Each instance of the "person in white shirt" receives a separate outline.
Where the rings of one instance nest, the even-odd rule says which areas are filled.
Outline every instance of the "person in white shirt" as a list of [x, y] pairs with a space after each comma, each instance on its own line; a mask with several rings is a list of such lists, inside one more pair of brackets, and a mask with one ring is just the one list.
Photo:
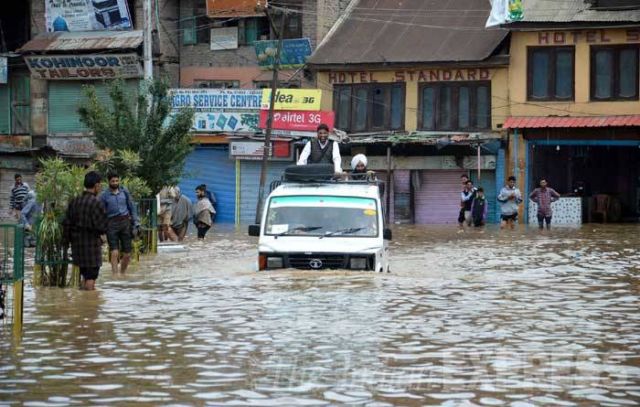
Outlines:
[[338, 143], [334, 141], [332, 142], [328, 140], [329, 132], [329, 127], [324, 123], [317, 126], [317, 139], [308, 141], [303, 150], [296, 165], [317, 164], [334, 164], [334, 173], [339, 174], [342, 173], [340, 152]]

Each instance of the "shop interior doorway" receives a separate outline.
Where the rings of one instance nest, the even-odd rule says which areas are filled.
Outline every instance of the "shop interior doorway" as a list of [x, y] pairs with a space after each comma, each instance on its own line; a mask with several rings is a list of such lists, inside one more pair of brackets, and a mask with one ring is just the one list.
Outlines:
[[540, 178], [545, 178], [551, 187], [564, 197], [582, 197], [582, 222], [640, 222], [640, 146], [598, 146], [532, 145], [530, 160], [531, 164], [530, 181], [531, 189], [536, 186]]

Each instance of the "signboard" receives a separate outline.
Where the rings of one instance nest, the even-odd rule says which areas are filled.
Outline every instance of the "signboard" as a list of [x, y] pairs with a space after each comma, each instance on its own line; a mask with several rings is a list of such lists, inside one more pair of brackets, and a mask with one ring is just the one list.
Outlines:
[[[287, 39], [283, 40], [282, 48], [280, 58], [280, 69], [286, 69], [298, 68], [305, 65], [307, 58], [311, 55], [312, 51], [309, 38], [302, 38], [300, 39]], [[264, 69], [272, 69], [275, 62], [275, 57], [277, 50], [277, 41], [273, 40], [257, 41], [254, 43], [259, 66]]]
[[263, 17], [264, 13], [260, 9], [266, 6], [266, 0], [206, 0], [206, 4], [207, 16], [211, 18], [242, 17]]
[[76, 80], [99, 79], [132, 78], [138, 78], [142, 77], [142, 69], [136, 54], [97, 54], [95, 55], [54, 55], [24, 56], [25, 60], [34, 78], [49, 80]]
[[[274, 110], [291, 110], [314, 111], [320, 111], [322, 91], [320, 89], [276, 89]], [[262, 98], [261, 109], [269, 109], [270, 103], [271, 89], [262, 89]]]
[[[316, 131], [318, 125], [322, 123], [328, 125], [330, 129], [333, 129], [334, 123], [334, 112], [330, 111], [274, 111], [272, 129], [306, 131]], [[260, 128], [266, 129], [269, 110], [260, 110]]]
[[[229, 151], [230, 158], [246, 160], [260, 160], [263, 158], [264, 146], [264, 141], [231, 141]], [[289, 141], [272, 141], [270, 149], [269, 147], [268, 156], [269, 160], [273, 160], [288, 161], [292, 159], [292, 150], [290, 147]]]
[[[280, 130], [272, 130], [272, 136], [282, 137], [299, 138], [315, 138], [318, 136], [314, 128], [314, 131], [302, 131]], [[263, 132], [264, 134], [264, 129]], [[331, 135], [330, 138], [331, 140]]]
[[210, 30], [210, 50], [214, 51], [219, 50], [238, 49], [238, 27], [224, 27], [222, 28], [214, 28]]
[[261, 131], [258, 127], [259, 113], [215, 112], [196, 112], [194, 116], [194, 122], [192, 130], [196, 132], [246, 132], [255, 133]]
[[261, 104], [262, 90], [224, 89], [200, 89], [174, 88], [169, 91], [172, 109], [189, 108], [202, 111], [243, 110], [257, 110], [261, 108]]
[[45, 20], [47, 32], [64, 31], [86, 31], [109, 30], [132, 29], [132, 24], [128, 7], [127, 0], [112, 0], [108, 1], [88, 0], [45, 0]]
[[8, 80], [8, 58], [6, 57], [0, 57], [0, 84], [7, 84]]

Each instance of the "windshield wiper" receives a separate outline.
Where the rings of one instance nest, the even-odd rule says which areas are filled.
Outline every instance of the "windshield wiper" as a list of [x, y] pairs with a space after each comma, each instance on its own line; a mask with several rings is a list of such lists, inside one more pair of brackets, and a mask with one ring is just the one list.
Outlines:
[[333, 236], [333, 235], [342, 234], [352, 234], [364, 229], [366, 229], [364, 227], [352, 228], [354, 227], [350, 228], [347, 228], [341, 229], [334, 231], [325, 233], [322, 237]]
[[288, 234], [291, 232], [301, 231], [306, 232], [317, 230], [323, 228], [320, 226], [299, 226], [301, 227], [296, 227], [292, 229], [289, 229], [285, 231], [275, 234], [274, 236], [278, 237], [279, 236], [283, 236]]

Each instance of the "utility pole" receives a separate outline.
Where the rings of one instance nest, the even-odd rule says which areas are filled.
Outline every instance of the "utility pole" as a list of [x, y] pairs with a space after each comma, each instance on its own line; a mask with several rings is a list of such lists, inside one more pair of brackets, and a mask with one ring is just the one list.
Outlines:
[[153, 78], [152, 47], [152, 13], [151, 0], [143, 0], [143, 50], [144, 72], [144, 77], [145, 81], [151, 81]]
[[268, 158], [271, 145], [271, 141], [272, 125], [274, 110], [276, 92], [278, 87], [278, 75], [280, 64], [280, 58], [283, 40], [283, 35], [287, 14], [286, 10], [283, 11], [280, 29], [276, 30], [267, 6], [265, 9], [265, 13], [272, 27], [276, 33], [278, 40], [276, 51], [274, 58], [273, 71], [268, 118], [263, 150], [262, 164], [260, 178], [258, 198], [256, 209], [255, 223], [260, 224], [264, 197], [264, 192], [269, 163]]

